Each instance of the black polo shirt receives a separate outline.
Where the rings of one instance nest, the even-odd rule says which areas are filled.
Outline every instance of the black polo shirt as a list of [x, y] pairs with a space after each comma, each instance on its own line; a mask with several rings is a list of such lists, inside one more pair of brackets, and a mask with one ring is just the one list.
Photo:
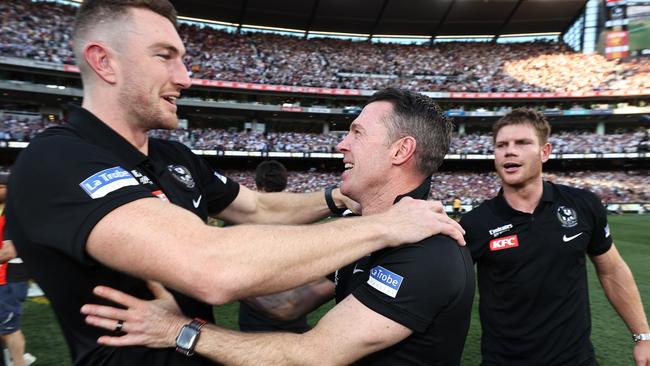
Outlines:
[[484, 365], [579, 365], [593, 359], [594, 353], [590, 340], [591, 325], [586, 272], [586, 254], [596, 256], [607, 252], [612, 244], [604, 208], [597, 196], [585, 190], [544, 182], [541, 201], [531, 215], [510, 208], [501, 191], [495, 198], [485, 202], [464, 216], [460, 222], [466, 231], [465, 237], [477, 265], [482, 329], [482, 353]]
[[[31, 275], [35, 278], [51, 302], [67, 341], [75, 365], [150, 365], [203, 364], [206, 360], [197, 356], [188, 359], [171, 349], [149, 349], [142, 347], [113, 348], [97, 345], [97, 338], [110, 332], [86, 325], [80, 311], [82, 304], [102, 302], [91, 293], [94, 287], [101, 284], [111, 286], [141, 298], [152, 298], [143, 281], [103, 266], [86, 253], [86, 239], [96, 223], [117, 207], [137, 199], [158, 197], [191, 211], [203, 220], [210, 214], [220, 212], [233, 201], [239, 192], [239, 185], [214, 171], [181, 143], [154, 139], [149, 139], [149, 155], [145, 156], [127, 141], [85, 109], [75, 108], [70, 115], [69, 124], [48, 129], [34, 139], [16, 161], [9, 184], [7, 208], [7, 223], [10, 234]], [[177, 293], [173, 294], [186, 315], [213, 321], [211, 306]], [[183, 273], [174, 267], [166, 270]]]
[[[337, 303], [351, 294], [368, 308], [412, 330], [413, 334], [395, 345], [370, 355], [358, 361], [358, 365], [459, 365], [469, 325], [474, 292], [474, 270], [469, 249], [460, 246], [451, 238], [437, 234], [412, 245], [384, 249], [363, 258], [337, 271], [335, 275]], [[429, 198], [430, 179], [426, 179], [424, 183], [412, 192], [396, 198], [395, 202], [405, 196], [421, 199]]]

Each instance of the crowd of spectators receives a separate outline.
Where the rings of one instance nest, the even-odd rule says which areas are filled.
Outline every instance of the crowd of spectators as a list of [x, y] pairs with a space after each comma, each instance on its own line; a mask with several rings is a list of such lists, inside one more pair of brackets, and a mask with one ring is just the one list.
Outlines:
[[[422, 91], [494, 92], [517, 91], [544, 92], [576, 92], [650, 89], [650, 62], [649, 58], [636, 59], [631, 62], [610, 61], [597, 54], [586, 55], [572, 50], [561, 42], [535, 42], [506, 44], [478, 42], [451, 42], [416, 45], [377, 43], [326, 38], [310, 39], [267, 33], [243, 32], [239, 34], [182, 23], [179, 32], [188, 50], [184, 61], [194, 78], [270, 84], [377, 90], [389, 86], [397, 86]], [[73, 64], [74, 60], [70, 44], [70, 32], [75, 8], [66, 5], [26, 0], [7, 0], [0, 2], [1, 31], [0, 36], [0, 55], [27, 58], [58, 63]]]
[[[206, 128], [191, 128], [186, 130], [181, 129], [169, 130], [154, 130], [149, 133], [153, 137], [178, 141], [193, 149], [225, 151], [296, 152], [320, 152], [329, 153], [336, 152], [336, 146], [345, 135], [338, 133], [316, 134], [317, 133], [240, 131]], [[648, 131], [642, 129], [637, 131], [600, 135], [592, 132], [566, 131], [552, 134], [550, 140], [555, 154], [618, 153], [633, 153], [650, 151], [650, 137]], [[44, 118], [24, 117], [11, 114], [0, 115], [0, 140], [9, 141], [29, 141], [37, 134], [47, 127], [57, 124]], [[450, 154], [492, 154], [494, 149], [490, 133], [473, 133], [453, 137], [450, 148]]]
[[[573, 171], [571, 172], [555, 172], [545, 173], [544, 179], [558, 183], [588, 189], [595, 193], [606, 203], [650, 203], [650, 187], [647, 183], [650, 172], [646, 171], [620, 172], [608, 171]], [[460, 197], [464, 205], [475, 205], [496, 195], [500, 186], [500, 181], [496, 173], [440, 172], [433, 175], [431, 197], [449, 205], [456, 196]], [[329, 186], [340, 183], [340, 173], [334, 172], [321, 172], [313, 170], [309, 171], [289, 171], [287, 190], [294, 192], [310, 192], [323, 190]], [[225, 173], [233, 179], [250, 188], [254, 189], [254, 171], [226, 171]]]

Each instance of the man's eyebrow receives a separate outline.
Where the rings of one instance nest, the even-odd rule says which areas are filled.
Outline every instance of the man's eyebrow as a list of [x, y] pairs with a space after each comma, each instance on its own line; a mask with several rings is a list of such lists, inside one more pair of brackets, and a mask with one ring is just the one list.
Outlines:
[[360, 124], [356, 122], [352, 122], [350, 126], [350, 130], [356, 129], [360, 130], [364, 130], [364, 129]]
[[184, 54], [184, 50], [182, 53], [179, 49], [172, 45], [168, 43], [162, 42], [158, 42], [148, 47], [151, 50], [160, 49], [164, 49], [176, 54]]

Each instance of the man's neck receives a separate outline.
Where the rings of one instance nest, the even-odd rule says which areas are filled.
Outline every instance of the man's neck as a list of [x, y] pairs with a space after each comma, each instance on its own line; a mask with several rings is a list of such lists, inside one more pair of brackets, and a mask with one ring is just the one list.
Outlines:
[[513, 186], [503, 185], [503, 194], [506, 201], [512, 208], [521, 212], [529, 213], [533, 213], [535, 209], [538, 205], [543, 195], [543, 181], [540, 175], [540, 177], [522, 186]]
[[[145, 155], [148, 155], [148, 137], [147, 133], [134, 127], [137, 125], [129, 123], [128, 116], [122, 116], [124, 112], [122, 106], [116, 106], [108, 103], [95, 102], [95, 100], [103, 101], [103, 98], [93, 98], [85, 96], [82, 103], [82, 107], [90, 112], [141, 152]], [[104, 100], [111, 100], [115, 98], [107, 98]]]
[[388, 210], [394, 203], [397, 196], [410, 192], [417, 188], [423, 181], [425, 177], [413, 176], [406, 177], [404, 176], [400, 176], [386, 179], [386, 184], [375, 189], [375, 193], [371, 194], [366, 198], [362, 199], [360, 203], [362, 207], [362, 215], [368, 215], [380, 213]]

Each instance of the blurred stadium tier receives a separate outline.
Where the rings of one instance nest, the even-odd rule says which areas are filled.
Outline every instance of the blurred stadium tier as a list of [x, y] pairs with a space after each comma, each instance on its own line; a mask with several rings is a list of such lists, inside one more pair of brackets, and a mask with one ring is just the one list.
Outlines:
[[[326, 21], [327, 16], [316, 11], [314, 17], [321, 30], [356, 33], [344, 35], [316, 34], [315, 29], [294, 30], [296, 18], [312, 14], [306, 1], [303, 9], [293, 9], [282, 31], [243, 25], [231, 19], [229, 25], [186, 18], [181, 19], [180, 32], [188, 51], [184, 60], [194, 82], [178, 101], [180, 128], [172, 131], [152, 131], [152, 136], [180, 141], [244, 184], [252, 187], [251, 170], [262, 160], [270, 158], [282, 161], [291, 171], [290, 190], [311, 192], [337, 182], [343, 167], [336, 147], [372, 92], [389, 85], [416, 90], [435, 98], [456, 124], [454, 139], [449, 153], [433, 185], [433, 197], [448, 203], [457, 194], [468, 208], [493, 195], [498, 184], [493, 172], [490, 127], [500, 116], [517, 107], [529, 107], [543, 112], [552, 124], [553, 155], [545, 168], [548, 179], [594, 190], [613, 211], [638, 211], [650, 209], [650, 189], [646, 182], [650, 176], [650, 59], [637, 52], [625, 59], [607, 59], [605, 52], [589, 53], [585, 45], [598, 37], [589, 37], [591, 1], [553, 1], [554, 5], [540, 7], [539, 1], [518, 2], [509, 0], [498, 3], [472, 2], [475, 11], [449, 0], [419, 6], [449, 7], [449, 19], [430, 20], [437, 33], [419, 37], [380, 36], [398, 23], [391, 23], [393, 1], [386, 1], [386, 14], [362, 32]], [[44, 128], [65, 122], [70, 104], [81, 104], [82, 85], [70, 46], [70, 33], [75, 3], [22, 0], [0, 1], [3, 18], [0, 36], [0, 165], [8, 169], [22, 149]], [[262, 26], [284, 26], [260, 5], [253, 11]], [[416, 18], [392, 31], [401, 34], [419, 34]], [[473, 33], [454, 32], [456, 15], [465, 17], [463, 24], [474, 24]], [[225, 14], [223, 1], [206, 2], [206, 14]], [[640, 7], [634, 13], [636, 25], [644, 23], [649, 13]], [[179, 15], [192, 16], [192, 9], [179, 3]], [[471, 22], [478, 16], [489, 17], [493, 22]], [[419, 16], [415, 10], [401, 17]], [[540, 19], [526, 22], [532, 14]], [[332, 4], [323, 0], [323, 10]]]

